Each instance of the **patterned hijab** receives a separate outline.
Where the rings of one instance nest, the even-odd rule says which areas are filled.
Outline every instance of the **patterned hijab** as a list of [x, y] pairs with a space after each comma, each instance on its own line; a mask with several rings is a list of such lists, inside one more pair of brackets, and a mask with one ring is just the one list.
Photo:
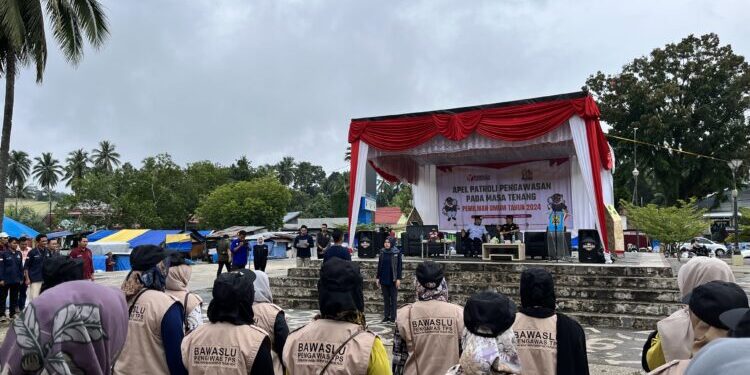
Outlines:
[[513, 330], [510, 328], [496, 337], [485, 337], [473, 334], [464, 328], [462, 344], [463, 351], [459, 360], [459, 364], [453, 367], [448, 371], [448, 375], [489, 375], [512, 374], [521, 374], [521, 366], [516, 347], [516, 339]]
[[128, 309], [122, 293], [116, 289], [96, 284], [89, 281], [71, 281], [59, 285], [48, 290], [32, 301], [22, 313], [14, 320], [0, 349], [0, 374], [38, 374], [63, 375], [72, 374], [105, 375], [110, 374], [113, 365], [124, 345], [128, 327]]
[[[415, 278], [417, 300], [421, 301], [426, 301], [435, 300], [439, 301], [448, 302], [448, 286], [444, 277], [441, 282], [437, 287], [430, 289], [421, 285]], [[432, 287], [434, 285], [427, 285], [428, 287]]]

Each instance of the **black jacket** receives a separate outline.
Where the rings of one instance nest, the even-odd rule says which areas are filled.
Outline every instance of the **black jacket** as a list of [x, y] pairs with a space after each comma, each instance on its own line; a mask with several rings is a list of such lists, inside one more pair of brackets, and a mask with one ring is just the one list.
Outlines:
[[6, 285], [15, 284], [19, 284], [23, 282], [22, 255], [20, 251], [14, 251], [6, 250], [4, 251], [0, 251], [0, 280], [4, 281]]

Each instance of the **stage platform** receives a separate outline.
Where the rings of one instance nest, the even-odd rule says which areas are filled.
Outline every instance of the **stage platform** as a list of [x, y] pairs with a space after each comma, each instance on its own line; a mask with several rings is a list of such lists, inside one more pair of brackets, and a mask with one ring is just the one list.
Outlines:
[[[679, 292], [673, 270], [661, 254], [649, 253], [628, 253], [611, 264], [557, 263], [539, 260], [513, 261], [484, 261], [459, 257], [430, 259], [445, 265], [446, 276], [449, 286], [450, 302], [464, 304], [468, 297], [478, 292], [489, 289], [506, 294], [519, 303], [519, 285], [521, 272], [528, 268], [545, 268], [555, 276], [558, 310], [589, 326], [637, 329], [653, 329], [656, 322], [679, 308]], [[311, 267], [290, 269], [286, 278], [270, 279], [275, 301], [285, 307], [304, 309], [317, 309], [317, 283], [320, 261], [313, 261]], [[365, 299], [367, 312], [376, 313], [382, 311], [382, 296], [374, 281], [378, 259], [355, 259], [359, 263], [365, 282]], [[404, 276], [399, 293], [399, 305], [413, 302], [415, 297], [414, 273], [416, 266], [424, 260], [418, 257], [406, 257], [404, 261]]]

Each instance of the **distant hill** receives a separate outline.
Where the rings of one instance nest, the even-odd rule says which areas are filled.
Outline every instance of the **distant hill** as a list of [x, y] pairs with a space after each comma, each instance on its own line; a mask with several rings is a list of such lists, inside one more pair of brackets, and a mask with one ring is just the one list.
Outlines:
[[[19, 199], [18, 204], [18, 208], [27, 207], [35, 212], [41, 216], [46, 216], [49, 210], [49, 206], [47, 201], [40, 201], [28, 199]], [[5, 202], [5, 206], [6, 210], [11, 210], [15, 209], [16, 202], [14, 198], [8, 197]], [[53, 210], [55, 209], [56, 203], [53, 200], [52, 205]]]

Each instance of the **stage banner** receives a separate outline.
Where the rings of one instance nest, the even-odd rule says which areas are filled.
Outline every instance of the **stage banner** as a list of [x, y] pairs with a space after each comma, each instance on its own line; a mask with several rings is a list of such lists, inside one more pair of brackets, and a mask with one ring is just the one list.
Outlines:
[[506, 215], [512, 215], [516, 224], [524, 231], [543, 231], [547, 229], [551, 219], [557, 221], [563, 216], [566, 230], [573, 230], [573, 214], [570, 210], [570, 159], [558, 159], [538, 161], [481, 166], [457, 166], [437, 168], [437, 186], [439, 210], [439, 227], [446, 230], [450, 229], [461, 230], [473, 222], [473, 217], [478, 215], [483, 217], [483, 224], [504, 224]]

